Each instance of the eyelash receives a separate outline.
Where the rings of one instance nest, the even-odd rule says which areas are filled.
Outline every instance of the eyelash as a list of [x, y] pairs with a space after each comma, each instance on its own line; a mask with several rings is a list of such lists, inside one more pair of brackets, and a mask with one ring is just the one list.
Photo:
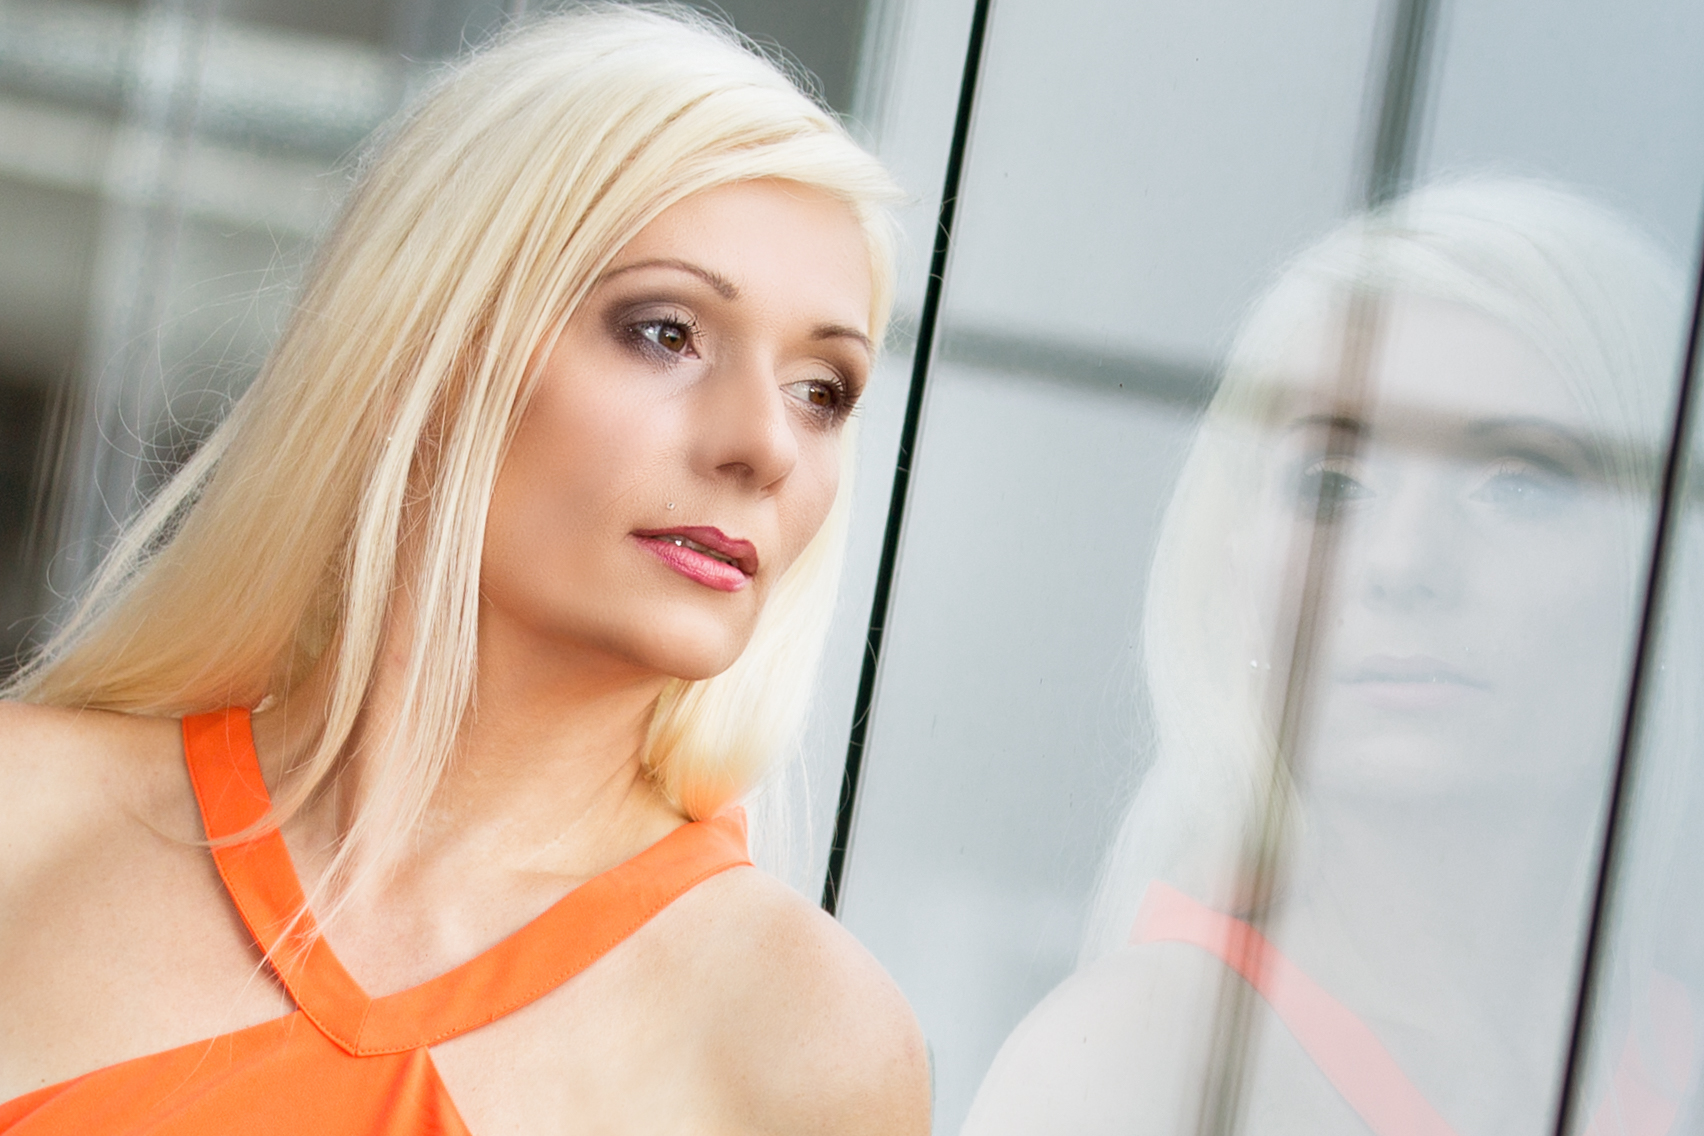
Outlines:
[[[638, 320], [626, 325], [623, 330], [634, 348], [650, 358], [670, 363], [685, 357], [684, 351], [695, 350], [696, 343], [701, 333], [699, 325], [691, 316], [680, 313], [672, 313], [665, 316], [654, 316]], [[647, 329], [676, 328], [685, 334], [686, 342], [683, 352], [672, 351], [645, 334]]]
[[819, 383], [831, 392], [834, 400], [830, 406], [819, 407], [803, 399], [798, 400], [805, 410], [828, 425], [838, 425], [854, 414], [857, 408], [857, 398], [844, 378], [837, 374], [832, 374], [827, 377], [798, 380], [802, 383]]
[[1328, 522], [1337, 520], [1358, 500], [1368, 494], [1360, 475], [1360, 471], [1347, 461], [1333, 457], [1316, 457], [1298, 462], [1290, 476], [1290, 484], [1295, 507], [1303, 514]]
[[[690, 316], [680, 312], [662, 316], [653, 316], [628, 323], [622, 329], [625, 337], [635, 349], [647, 357], [669, 365], [689, 356], [684, 352], [694, 350], [701, 333], [700, 325]], [[799, 380], [801, 382], [820, 383], [833, 393], [833, 405], [819, 407], [803, 399], [797, 399], [804, 410], [827, 425], [839, 425], [855, 413], [857, 398], [844, 378], [836, 373], [827, 377]], [[646, 334], [649, 329], [676, 328], [685, 334], [686, 342], [682, 352], [672, 351]]]

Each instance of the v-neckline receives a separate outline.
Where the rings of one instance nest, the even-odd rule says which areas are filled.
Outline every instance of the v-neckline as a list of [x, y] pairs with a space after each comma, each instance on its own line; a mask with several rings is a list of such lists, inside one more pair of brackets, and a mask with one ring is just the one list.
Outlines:
[[487, 1023], [537, 999], [592, 964], [697, 883], [732, 867], [748, 864], [743, 813], [736, 809], [680, 827], [644, 851], [573, 889], [536, 918], [484, 952], [421, 984], [375, 998], [367, 995], [334, 954], [313, 919], [283, 837], [274, 826], [239, 842], [223, 843], [262, 822], [272, 806], [255, 750], [248, 710], [233, 708], [183, 719], [186, 761], [217, 869], [241, 917], [300, 1011], [341, 1048], [354, 1055], [393, 1053], [432, 1045]]

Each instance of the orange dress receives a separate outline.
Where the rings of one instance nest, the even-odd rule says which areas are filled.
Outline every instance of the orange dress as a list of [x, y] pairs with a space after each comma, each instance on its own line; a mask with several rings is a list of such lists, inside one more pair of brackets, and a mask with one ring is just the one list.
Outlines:
[[[279, 942], [305, 901], [284, 843], [276, 830], [211, 853], [241, 917], [298, 1008], [294, 1013], [247, 1029], [110, 1066], [0, 1104], [0, 1131], [11, 1136], [146, 1134], [150, 1136], [285, 1136], [467, 1135], [467, 1130], [432, 1063], [428, 1047], [484, 1025], [537, 999], [585, 969], [697, 883], [748, 861], [742, 816], [735, 812], [680, 827], [644, 852], [576, 888], [530, 924], [482, 955], [420, 986], [375, 999], [362, 992], [305, 915], [285, 942]], [[270, 806], [244, 709], [187, 717], [182, 724], [188, 765], [207, 834], [213, 840], [240, 832], [262, 817]]]
[[[1128, 941], [1133, 945], [1157, 942], [1183, 942], [1210, 952], [1241, 976], [1266, 1002], [1318, 1068], [1376, 1136], [1457, 1136], [1454, 1130], [1406, 1074], [1370, 1027], [1292, 962], [1249, 923], [1210, 908], [1165, 883], [1150, 883]], [[1654, 1037], [1650, 1046], [1629, 1035], [1604, 1096], [1589, 1120], [1583, 1136], [1666, 1136], [1673, 1128], [1688, 1090], [1696, 1047], [1695, 1030], [1688, 992], [1680, 982], [1665, 974], [1652, 974], [1650, 994]]]

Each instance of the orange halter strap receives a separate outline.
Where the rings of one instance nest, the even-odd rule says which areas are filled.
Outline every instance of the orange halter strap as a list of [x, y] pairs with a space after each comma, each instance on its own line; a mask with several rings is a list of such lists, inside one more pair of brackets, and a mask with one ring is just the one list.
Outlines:
[[[576, 888], [532, 922], [476, 958], [416, 987], [378, 998], [369, 997], [343, 967], [317, 929], [281, 836], [274, 827], [245, 840], [216, 846], [212, 857], [245, 923], [300, 1010], [337, 1046], [356, 1057], [394, 1053], [432, 1045], [493, 1021], [544, 995], [597, 960], [697, 883], [732, 867], [747, 864], [743, 815], [736, 811], [680, 827], [640, 854]], [[247, 832], [264, 819], [271, 805], [254, 750], [246, 710], [234, 709], [184, 719], [183, 727], [188, 765], [208, 837], [216, 842]]]
[[[1377, 1136], [1456, 1136], [1455, 1130], [1441, 1116], [1364, 1022], [1292, 962], [1248, 923], [1205, 906], [1161, 881], [1149, 885], [1128, 941], [1133, 945], [1166, 941], [1187, 943], [1209, 952], [1241, 976], [1264, 999], [1331, 1084]], [[1695, 1047], [1692, 1017], [1686, 989], [1670, 976], [1652, 975], [1652, 1014], [1657, 1033], [1657, 1061], [1648, 1060], [1631, 1035], [1612, 1075], [1610, 1090], [1590, 1121], [1583, 1136], [1665, 1136], [1677, 1119]]]

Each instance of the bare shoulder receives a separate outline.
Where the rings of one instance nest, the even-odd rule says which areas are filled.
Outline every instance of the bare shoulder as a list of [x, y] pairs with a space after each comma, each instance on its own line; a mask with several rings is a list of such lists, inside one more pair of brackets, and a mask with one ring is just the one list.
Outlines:
[[1003, 1133], [1166, 1133], [1191, 1129], [1195, 1104], [1225, 968], [1199, 949], [1180, 944], [1152, 944], [1118, 950], [1073, 975], [1042, 1000], [1004, 1042], [977, 1095], [963, 1131], [969, 1136]]
[[31, 871], [54, 859], [87, 832], [112, 830], [115, 824], [138, 821], [148, 825], [171, 825], [182, 810], [181, 748], [176, 721], [97, 711], [82, 711], [13, 702], [0, 702], [0, 845], [3, 876]]
[[930, 1120], [929, 1077], [925, 1046], [915, 1016], [895, 984], [869, 952], [837, 921], [774, 878], [749, 867], [722, 874], [702, 897], [715, 911], [702, 946], [718, 977], [715, 1032], [725, 1084], [740, 1087], [739, 1109], [768, 1130], [883, 1134], [928, 1133]]

